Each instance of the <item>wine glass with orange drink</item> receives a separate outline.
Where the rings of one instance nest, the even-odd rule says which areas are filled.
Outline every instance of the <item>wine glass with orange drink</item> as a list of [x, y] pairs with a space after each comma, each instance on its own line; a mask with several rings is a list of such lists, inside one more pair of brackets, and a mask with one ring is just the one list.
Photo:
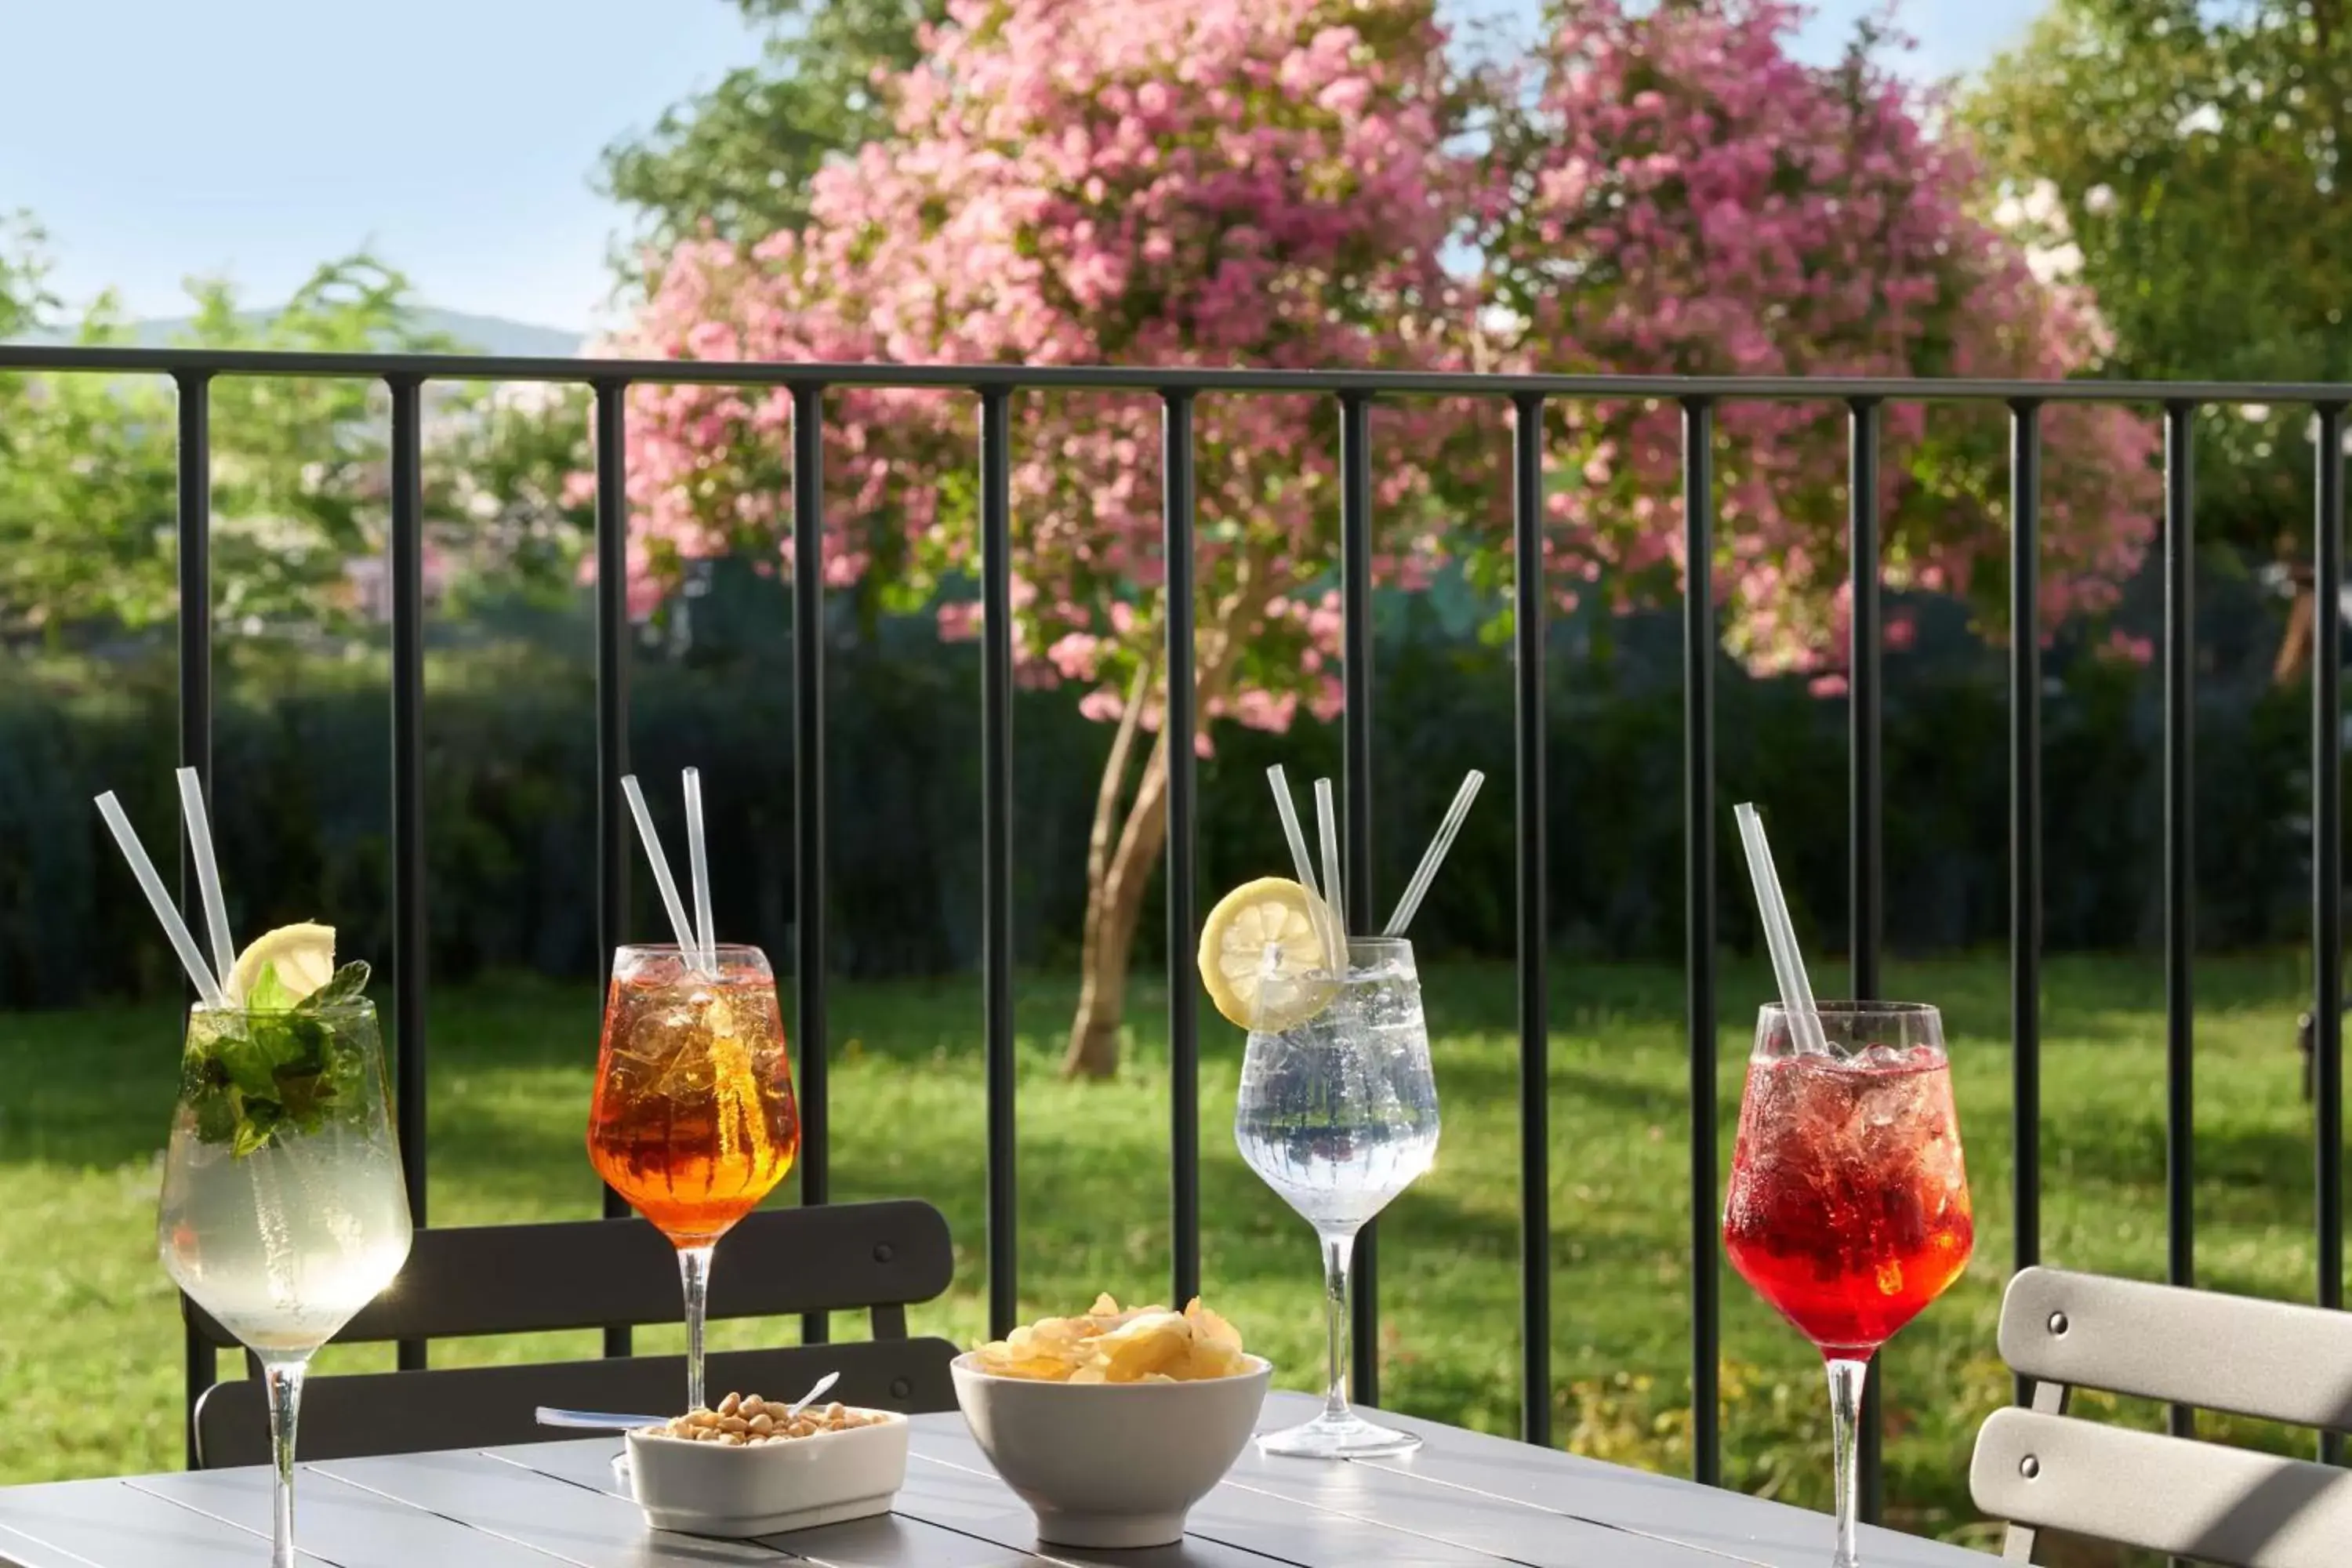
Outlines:
[[688, 769], [687, 796], [696, 918], [688, 921], [634, 777], [623, 781], [657, 882], [681, 939], [677, 944], [622, 946], [614, 954], [587, 1137], [590, 1160], [603, 1179], [670, 1240], [677, 1250], [684, 1295], [689, 1411], [705, 1407], [704, 1328], [711, 1260], [719, 1239], [782, 1182], [799, 1152], [799, 1123], [773, 973], [760, 948], [712, 942], [698, 779]]

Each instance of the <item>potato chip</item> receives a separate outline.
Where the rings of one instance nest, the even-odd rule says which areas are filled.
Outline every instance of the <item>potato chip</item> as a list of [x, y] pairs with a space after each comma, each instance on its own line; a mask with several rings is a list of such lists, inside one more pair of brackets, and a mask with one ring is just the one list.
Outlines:
[[1186, 1382], [1236, 1375], [1248, 1369], [1239, 1333], [1231, 1323], [1193, 1299], [1181, 1313], [1158, 1304], [1122, 1310], [1114, 1297], [1103, 1292], [1082, 1317], [1042, 1319], [975, 1349], [972, 1359], [979, 1369], [991, 1374], [1042, 1381], [1119, 1384]]

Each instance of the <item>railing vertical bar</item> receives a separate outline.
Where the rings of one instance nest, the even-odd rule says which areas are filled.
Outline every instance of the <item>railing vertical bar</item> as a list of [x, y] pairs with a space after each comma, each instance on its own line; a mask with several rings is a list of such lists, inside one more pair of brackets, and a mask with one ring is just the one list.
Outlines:
[[[824, 385], [797, 382], [792, 388], [793, 440], [793, 694], [795, 1034], [799, 1050], [800, 1196], [804, 1206], [829, 1202], [829, 1107], [826, 994], [827, 830], [825, 733], [825, 614], [824, 557]], [[818, 1310], [803, 1316], [803, 1343], [821, 1343], [829, 1340], [829, 1315]]]
[[[2040, 1025], [2042, 907], [2040, 727], [2042, 679], [2039, 600], [2040, 405], [2024, 399], [2011, 405], [2011, 507], [2012, 531], [2011, 563], [2011, 903], [2014, 1267], [2025, 1269], [2040, 1260], [2040, 1131], [2041, 1100]], [[2020, 1405], [2031, 1402], [2030, 1379], [2019, 1376], [2014, 1393]]]
[[[393, 910], [398, 1140], [412, 1219], [420, 1228], [427, 1223], [427, 1118], [425, 1042], [426, 943], [423, 744], [424, 637], [422, 453], [422, 381], [414, 375], [395, 375], [386, 381], [391, 401], [390, 580], [392, 617]], [[401, 1341], [395, 1357], [400, 1370], [418, 1370], [427, 1363], [424, 1341]]]
[[[180, 764], [196, 769], [210, 804], [212, 775], [213, 705], [211, 598], [209, 563], [210, 453], [209, 447], [209, 374], [182, 373], [174, 376], [177, 404], [177, 552]], [[185, 1296], [183, 1302], [186, 1406], [184, 1413], [186, 1463], [191, 1469], [197, 1465], [194, 1415], [197, 1402], [218, 1375], [215, 1348], [196, 1330]], [[195, 930], [196, 877], [183, 825], [179, 879], [181, 905]]]
[[[1851, 556], [1850, 681], [1850, 941], [1854, 999], [1879, 1000], [1882, 869], [1881, 684], [1880, 558], [1881, 549], [1879, 474], [1881, 405], [1874, 398], [1856, 398], [1850, 402], [1849, 497]], [[1866, 1381], [1861, 1418], [1858, 1474], [1862, 1518], [1875, 1522], [1883, 1510], [1882, 1404], [1885, 1369], [1881, 1360]]]
[[1192, 949], [1200, 939], [1200, 921], [1195, 921], [1192, 848], [1198, 824], [1192, 801], [1192, 392], [1170, 389], [1159, 395], [1162, 413], [1162, 503], [1169, 627], [1167, 700], [1162, 709], [1162, 729], [1169, 750], [1169, 1236], [1174, 1300], [1186, 1303], [1200, 1293], [1200, 1030], [1192, 974]]
[[1518, 988], [1521, 1241], [1521, 1436], [1528, 1443], [1549, 1446], [1552, 1433], [1550, 1337], [1551, 1333], [1549, 1155], [1549, 1077], [1547, 779], [1548, 715], [1546, 706], [1547, 615], [1543, 475], [1545, 398], [1523, 393], [1514, 398], [1513, 466], [1516, 806], [1518, 844], [1517, 958]]
[[1686, 580], [1684, 618], [1685, 850], [1686, 865], [1686, 1025], [1689, 1051], [1693, 1470], [1701, 1485], [1720, 1485], [1719, 1387], [1720, 1309], [1717, 994], [1716, 991], [1716, 879], [1713, 682], [1717, 647], [1711, 570], [1715, 518], [1712, 404], [1695, 397], [1683, 403], [1685, 561]]
[[[2168, 1279], [2184, 1288], [2194, 1284], [2193, 1079], [2194, 1019], [2191, 967], [2194, 947], [2193, 720], [2194, 404], [2176, 402], [2165, 408], [2164, 652], [2164, 791], [2166, 920]], [[2193, 1436], [2194, 1411], [2178, 1404], [2169, 1412], [2169, 1427], [2176, 1436]]]
[[[593, 416], [596, 491], [594, 547], [596, 555], [595, 622], [597, 761], [596, 839], [600, 998], [609, 989], [614, 952], [626, 940], [631, 845], [620, 780], [628, 772], [627, 614], [626, 382], [608, 380], [594, 383]], [[603, 1328], [604, 1355], [626, 1356], [633, 1349], [633, 1330], [627, 1323], [611, 1323]], [[603, 1190], [602, 1212], [606, 1218], [626, 1217], [632, 1211], [625, 1199], [607, 1184]]]
[[[1370, 395], [1349, 392], [1340, 396], [1339, 457], [1343, 692], [1342, 794], [1345, 916], [1349, 931], [1370, 935], [1375, 922], [1371, 859], [1371, 785], [1373, 715]], [[1376, 1404], [1380, 1369], [1377, 1222], [1364, 1226], [1355, 1239], [1351, 1266], [1350, 1388], [1353, 1398]]]
[[1012, 998], [1012, 900], [1011, 875], [1013, 641], [1009, 391], [988, 386], [980, 392], [980, 490], [983, 647], [982, 885], [988, 1154], [986, 1211], [990, 1333], [994, 1338], [1008, 1334], [1018, 1320], [1016, 1137], [1017, 1063]]
[[1198, 1294], [1200, 1277], [1199, 1125], [1196, 997], [1192, 968], [1196, 945], [1193, 549], [1195, 531], [1194, 396], [1188, 389], [1163, 392], [1163, 523], [1167, 637], [1163, 733], [1168, 753], [1166, 883], [1169, 1050], [1171, 1079], [1172, 1300], [1181, 1303]]
[[[2319, 407], [2315, 420], [2315, 559], [2313, 633], [2314, 700], [2312, 741], [2314, 1017], [2312, 1076], [2315, 1107], [2318, 1305], [2333, 1310], [2343, 1306], [2342, 1079], [2342, 708], [2340, 700], [2344, 504], [2344, 406], [2339, 404]], [[2321, 1434], [2319, 1453], [2324, 1464], [2343, 1463], [2343, 1435], [2331, 1431]]]

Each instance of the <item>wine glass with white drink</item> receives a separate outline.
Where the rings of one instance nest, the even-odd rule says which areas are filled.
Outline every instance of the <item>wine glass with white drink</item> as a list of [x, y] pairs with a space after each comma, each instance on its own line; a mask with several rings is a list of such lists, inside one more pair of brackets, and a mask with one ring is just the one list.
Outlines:
[[234, 956], [203, 799], [193, 770], [181, 769], [181, 791], [214, 952], [206, 963], [111, 792], [97, 802], [200, 995], [189, 1013], [156, 1222], [159, 1256], [176, 1285], [258, 1358], [266, 1379], [275, 1464], [272, 1568], [293, 1568], [292, 1470], [300, 1389], [310, 1356], [396, 1277], [411, 1247], [412, 1224], [391, 1117], [380, 1033], [363, 963], [335, 965], [333, 930], [312, 923], [277, 929]]
[[1204, 924], [1198, 961], [1204, 984], [1222, 1015], [1249, 1030], [1235, 1115], [1235, 1140], [1244, 1162], [1318, 1232], [1325, 1268], [1328, 1367], [1325, 1409], [1306, 1424], [1260, 1438], [1265, 1452], [1314, 1458], [1369, 1457], [1409, 1452], [1420, 1443], [1413, 1435], [1368, 1423], [1349, 1406], [1345, 1370], [1349, 1265], [1357, 1233], [1433, 1163], [1440, 1132], [1439, 1108], [1413, 950], [1402, 934], [1484, 778], [1469, 774], [1407, 891], [1381, 935], [1350, 937], [1344, 927], [1330, 781], [1315, 785], [1324, 866], [1319, 892], [1286, 784], [1278, 765], [1268, 773], [1298, 879], [1261, 878], [1222, 899]]

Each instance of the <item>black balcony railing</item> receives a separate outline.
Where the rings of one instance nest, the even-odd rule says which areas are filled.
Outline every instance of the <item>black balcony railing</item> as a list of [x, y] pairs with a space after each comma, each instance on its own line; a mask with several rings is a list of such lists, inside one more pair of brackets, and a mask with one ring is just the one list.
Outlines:
[[[2041, 409], [2056, 401], [2162, 407], [2168, 1277], [2192, 1283], [2192, 437], [2198, 409], [2210, 404], [2306, 406], [2315, 414], [2315, 595], [2322, 616], [2342, 587], [2344, 383], [2068, 383], [773, 363], [0, 345], [0, 370], [172, 375], [179, 387], [180, 707], [183, 758], [210, 786], [209, 381], [219, 375], [373, 378], [390, 389], [394, 749], [394, 978], [400, 1133], [411, 1202], [425, 1222], [427, 1131], [424, 938], [421, 390], [426, 381], [586, 384], [595, 396], [600, 949], [622, 938], [629, 852], [618, 781], [626, 771], [625, 394], [633, 384], [730, 384], [789, 388], [793, 403], [795, 908], [824, 908], [822, 405], [829, 388], [869, 385], [972, 391], [978, 396], [982, 602], [982, 758], [981, 803], [990, 1324], [1011, 1327], [1016, 1310], [1014, 1038], [1012, 999], [1010, 399], [1014, 393], [1069, 388], [1155, 394], [1162, 402], [1171, 776], [1167, 831], [1173, 1287], [1180, 1300], [1200, 1279], [1192, 595], [1194, 400], [1201, 394], [1310, 394], [1339, 403], [1346, 888], [1352, 929], [1370, 929], [1370, 407], [1381, 395], [1439, 395], [1509, 401], [1517, 411], [1512, 474], [1517, 560], [1540, 563], [1543, 404], [1549, 399], [1673, 401], [1683, 409], [1685, 558], [1691, 578], [1684, 599], [1694, 1472], [1718, 1479], [1712, 411], [1724, 401], [1843, 402], [1850, 411], [1850, 836], [1855, 994], [1877, 993], [1882, 916], [1879, 412], [1886, 401], [1998, 403], [2011, 414], [2011, 626], [2036, 624]], [[1523, 573], [1516, 589], [1523, 1436], [1549, 1441], [1543, 583]], [[2340, 670], [2335, 657], [2317, 659], [2312, 719], [2315, 1160], [2317, 1302], [2342, 1307]], [[2016, 1265], [2038, 1261], [2041, 822], [2039, 643], [2011, 638], [2013, 1207]], [[795, 1035], [803, 1111], [803, 1200], [825, 1202], [827, 1187], [825, 947], [822, 921], [797, 921]], [[1360, 1397], [1377, 1401], [1378, 1289], [1372, 1231], [1359, 1243], [1354, 1376]], [[1877, 1378], [1865, 1415], [1863, 1481], [1868, 1514], [1878, 1513]], [[188, 1336], [190, 1410], [214, 1376], [213, 1351]], [[423, 1365], [425, 1346], [401, 1347], [401, 1365]], [[607, 1330], [606, 1347], [625, 1353], [626, 1328]]]

